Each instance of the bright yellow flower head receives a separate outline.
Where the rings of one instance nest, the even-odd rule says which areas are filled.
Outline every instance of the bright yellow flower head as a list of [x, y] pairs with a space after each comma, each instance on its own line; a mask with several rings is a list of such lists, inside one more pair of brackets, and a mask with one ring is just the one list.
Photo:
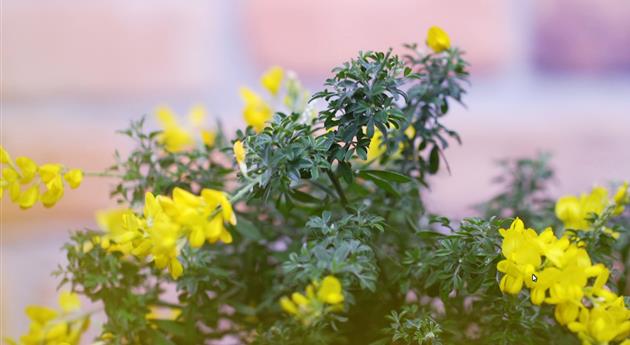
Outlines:
[[266, 124], [272, 117], [272, 109], [260, 96], [250, 89], [246, 87], [242, 87], [240, 90], [241, 97], [245, 104], [243, 111], [243, 115], [246, 123], [253, 128], [257, 133], [263, 130]]
[[283, 80], [284, 74], [284, 70], [278, 66], [274, 66], [265, 72], [261, 78], [261, 82], [262, 86], [270, 92], [273, 96], [277, 95]]
[[448, 35], [445, 31], [440, 28], [436, 26], [432, 26], [428, 31], [426, 42], [429, 47], [436, 53], [439, 53], [450, 48], [450, 39]]

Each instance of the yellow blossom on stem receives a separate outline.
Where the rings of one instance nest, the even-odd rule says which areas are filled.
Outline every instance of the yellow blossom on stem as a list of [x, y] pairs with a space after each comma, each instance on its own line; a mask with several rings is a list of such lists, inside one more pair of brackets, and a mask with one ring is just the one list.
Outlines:
[[9, 154], [4, 148], [0, 146], [0, 150], [2, 167], [2, 173], [0, 177], [0, 200], [6, 189], [11, 200], [23, 209], [31, 208], [38, 200], [46, 207], [52, 207], [64, 196], [64, 180], [73, 189], [79, 186], [83, 177], [83, 172], [78, 169], [67, 170], [62, 164], [44, 164], [39, 166], [31, 159], [27, 157], [17, 157], [14, 162]]
[[436, 26], [433, 26], [429, 28], [427, 35], [426, 43], [435, 53], [439, 53], [450, 48], [450, 39], [447, 33], [441, 28]]

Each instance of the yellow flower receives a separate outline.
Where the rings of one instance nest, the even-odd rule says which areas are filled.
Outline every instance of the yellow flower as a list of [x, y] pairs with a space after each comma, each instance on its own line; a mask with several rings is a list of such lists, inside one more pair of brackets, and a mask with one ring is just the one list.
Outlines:
[[503, 238], [502, 247], [503, 256], [507, 259], [500, 261], [497, 265], [497, 270], [506, 274], [502, 278], [500, 284], [500, 289], [506, 293], [515, 294], [519, 293], [524, 283], [529, 286], [531, 283], [531, 278], [541, 264], [542, 247], [537, 234], [533, 229], [525, 229], [524, 223], [517, 217], [512, 223], [509, 229], [498, 229]]
[[623, 297], [618, 297], [611, 301], [598, 304], [591, 309], [582, 308], [576, 321], [572, 321], [568, 326], [570, 330], [576, 333], [585, 344], [608, 344], [612, 341], [621, 341], [630, 337], [630, 311], [625, 307]]
[[233, 147], [234, 155], [236, 160], [239, 165], [244, 163], [245, 161], [246, 154], [245, 153], [244, 144], [240, 140], [236, 140], [234, 143]]
[[209, 130], [201, 130], [201, 135], [203, 143], [209, 147], [213, 147], [215, 144], [217, 135], [215, 131]]
[[370, 143], [368, 147], [367, 156], [367, 160], [370, 161], [377, 159], [387, 151], [387, 147], [383, 142], [383, 134], [377, 129], [371, 139]]
[[324, 278], [320, 287], [317, 294], [318, 299], [326, 303], [331, 304], [337, 304], [343, 302], [344, 298], [342, 292], [342, 288], [341, 284], [338, 279], [333, 276], [329, 275]]
[[27, 209], [33, 206], [37, 201], [39, 197], [39, 189], [37, 185], [34, 185], [27, 189], [24, 193], [20, 194], [18, 201], [19, 206], [23, 209]]
[[80, 309], [81, 305], [79, 298], [79, 296], [75, 293], [70, 292], [66, 291], [62, 291], [59, 296], [59, 304], [64, 313], [69, 313]]
[[628, 182], [624, 182], [621, 186], [619, 186], [615, 194], [613, 199], [616, 206], [613, 212], [614, 215], [619, 215], [624, 212], [625, 207], [630, 201], [630, 196], [628, 192], [628, 188], [629, 186]]
[[72, 189], [75, 189], [80, 186], [81, 183], [83, 179], [83, 174], [82, 170], [78, 169], [72, 169], [65, 173], [63, 177], [64, 177], [64, 179], [69, 185]]
[[450, 39], [448, 35], [445, 31], [440, 28], [436, 26], [432, 26], [428, 31], [426, 42], [429, 47], [436, 53], [439, 53], [450, 48]]
[[327, 313], [341, 310], [344, 299], [341, 282], [335, 277], [329, 274], [320, 282], [315, 282], [307, 286], [305, 295], [297, 292], [292, 293], [290, 298], [286, 296], [282, 297], [279, 302], [282, 309], [286, 312], [292, 315], [301, 321], [306, 325], [308, 325], [323, 315]]
[[21, 172], [21, 176], [20, 183], [22, 184], [26, 184], [32, 181], [36, 175], [38, 170], [38, 166], [34, 161], [27, 157], [17, 157], [15, 163], [19, 168]]
[[261, 78], [261, 82], [262, 86], [270, 92], [273, 96], [277, 95], [284, 77], [284, 72], [282, 68], [278, 66], [274, 66], [265, 72]]
[[51, 308], [40, 306], [26, 306], [25, 312], [31, 322], [28, 333], [21, 336], [19, 342], [12, 339], [3, 339], [10, 344], [31, 345], [41, 344], [46, 345], [78, 345], [81, 339], [82, 334], [86, 331], [89, 325], [89, 316], [67, 318], [67, 313], [75, 311], [79, 308], [79, 303], [78, 298], [75, 294], [64, 292], [59, 297], [59, 302], [63, 312], [61, 313]]
[[240, 90], [241, 97], [245, 104], [243, 111], [244, 120], [249, 126], [253, 127], [256, 132], [259, 132], [263, 130], [266, 124], [272, 117], [272, 109], [260, 96], [250, 89], [246, 87], [242, 87]]
[[0, 145], [0, 163], [5, 164], [9, 164], [7, 165], [13, 166], [13, 162], [10, 155], [9, 154], [4, 148], [4, 147]]
[[564, 224], [566, 228], [578, 230], [588, 230], [590, 226], [587, 217], [592, 213], [600, 215], [609, 204], [608, 195], [608, 191], [602, 187], [594, 187], [590, 194], [583, 194], [578, 197], [572, 195], [564, 196], [558, 199], [555, 208], [556, 215]]
[[183, 128], [177, 121], [173, 112], [168, 107], [159, 107], [156, 111], [156, 116], [161, 125], [163, 130], [159, 137], [159, 141], [164, 145], [165, 149], [170, 152], [179, 152], [189, 148], [194, 142], [194, 141], [190, 133]]

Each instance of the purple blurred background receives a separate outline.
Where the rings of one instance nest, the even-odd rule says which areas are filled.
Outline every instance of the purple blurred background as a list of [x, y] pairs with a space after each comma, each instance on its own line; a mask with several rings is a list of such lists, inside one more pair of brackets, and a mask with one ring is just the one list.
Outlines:
[[[40, 163], [58, 162], [96, 172], [112, 163], [113, 149], [127, 150], [130, 143], [113, 132], [128, 125], [129, 120], [151, 113], [157, 104], [169, 104], [183, 115], [191, 105], [201, 103], [230, 130], [243, 127], [238, 87], [245, 84], [259, 89], [258, 76], [272, 64], [295, 71], [310, 90], [317, 90], [334, 66], [355, 55], [358, 50], [395, 48], [406, 42], [423, 42], [428, 26], [439, 25], [450, 34], [452, 43], [464, 49], [472, 65], [472, 86], [465, 100], [468, 108], [454, 108], [446, 123], [461, 133], [464, 143], [446, 151], [452, 173], [435, 177], [427, 201], [433, 211], [457, 217], [473, 214], [470, 206], [497, 192], [489, 180], [499, 172], [492, 162], [504, 157], [531, 156], [541, 151], [552, 152], [557, 175], [554, 194], [582, 192], [597, 183], [630, 178], [630, 2], [623, 0], [471, 0], [411, 1], [321, 0], [313, 3], [284, 0], [252, 1], [154, 1], [2, 0], [1, 94], [2, 98], [1, 141], [13, 156], [28, 155]], [[93, 211], [113, 205], [107, 196], [112, 181], [91, 178], [79, 190], [69, 191], [57, 206], [49, 211], [39, 206], [25, 212], [3, 199], [1, 210], [1, 335], [17, 336], [28, 327], [22, 308], [29, 303], [54, 304], [56, 280], [48, 275], [63, 258], [59, 250], [69, 230], [94, 225]]]

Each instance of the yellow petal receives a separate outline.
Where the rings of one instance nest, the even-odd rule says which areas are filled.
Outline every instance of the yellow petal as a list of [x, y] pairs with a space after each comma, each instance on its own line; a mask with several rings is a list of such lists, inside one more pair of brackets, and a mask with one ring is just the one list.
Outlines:
[[41, 201], [44, 206], [48, 208], [53, 206], [63, 197], [64, 193], [64, 189], [61, 177], [60, 175], [56, 175], [53, 179], [46, 184], [48, 190], [41, 195]]
[[37, 185], [33, 185], [20, 195], [19, 198], [18, 202], [19, 206], [23, 209], [27, 209], [31, 207], [37, 202], [39, 195], [39, 189]]
[[308, 304], [308, 300], [303, 294], [295, 292], [291, 296], [292, 301], [297, 305], [300, 306], [304, 306]]
[[297, 314], [298, 312], [297, 306], [287, 297], [285, 296], [280, 299], [280, 304], [282, 309], [286, 312], [290, 314]]
[[64, 178], [67, 183], [69, 184], [72, 189], [79, 187], [81, 183], [83, 178], [83, 174], [82, 170], [78, 169], [72, 169], [64, 174]]
[[64, 291], [60, 293], [58, 302], [63, 311], [66, 313], [72, 312], [80, 309], [81, 305], [79, 297], [76, 293], [73, 293], [68, 291]]
[[241, 87], [239, 91], [240, 93], [241, 98], [246, 105], [252, 104], [256, 104], [262, 102], [262, 98], [256, 93], [252, 90], [246, 87]]
[[41, 178], [44, 183], [48, 183], [60, 174], [62, 166], [59, 164], [45, 164], [39, 167], [39, 173]]
[[20, 184], [26, 184], [33, 180], [37, 172], [38, 168], [37, 164], [34, 161], [27, 157], [17, 157], [16, 160], [16, 165], [19, 167], [21, 174]]
[[210, 243], [215, 243], [221, 236], [224, 227], [222, 217], [216, 216], [210, 220], [206, 225], [205, 234], [207, 238]]
[[324, 278], [318, 291], [317, 296], [320, 300], [330, 304], [335, 304], [343, 302], [344, 298], [342, 294], [342, 289], [341, 284], [339, 280], [333, 276], [329, 275]]
[[268, 90], [271, 94], [275, 96], [278, 92], [282, 82], [284, 76], [284, 72], [282, 68], [278, 66], [274, 66], [265, 72], [261, 78], [261, 83], [264, 88]]
[[29, 318], [33, 321], [42, 325], [55, 318], [58, 316], [58, 313], [51, 308], [33, 305], [25, 307], [25, 312]]
[[205, 119], [207, 115], [207, 113], [205, 109], [202, 105], [197, 105], [193, 107], [192, 107], [189, 113], [189, 119], [192, 125], [196, 127], [198, 127], [202, 126], [205, 121]]
[[369, 144], [367, 154], [367, 161], [371, 161], [376, 159], [382, 155], [387, 151], [387, 147], [383, 143], [383, 136], [379, 129], [377, 130], [372, 137]]
[[233, 239], [231, 233], [224, 228], [226, 227], [222, 227], [222, 231], [220, 235], [220, 239], [223, 243], [228, 244], [232, 243]]
[[438, 53], [450, 48], [450, 39], [448, 35], [445, 31], [440, 28], [436, 26], [433, 26], [428, 30], [426, 42], [429, 47], [436, 53]]
[[202, 203], [199, 197], [181, 188], [177, 187], [173, 191], [173, 200], [176, 204], [183, 205], [190, 207], [197, 207]]
[[2, 145], [0, 145], [0, 162], [4, 164], [14, 165], [13, 164], [11, 157], [7, 151], [6, 151]]
[[183, 267], [181, 263], [175, 258], [172, 258], [169, 265], [169, 270], [173, 279], [176, 280], [183, 274]]
[[234, 142], [233, 149], [235, 158], [238, 164], [242, 164], [245, 160], [245, 151], [243, 143], [239, 140], [238, 140]]
[[203, 143], [209, 147], [213, 147], [215, 144], [217, 135], [215, 131], [209, 130], [201, 130], [201, 135]]
[[205, 240], [205, 235], [202, 229], [198, 227], [196, 227], [196, 228], [192, 230], [189, 236], [189, 241], [190, 245], [194, 248], [198, 248], [202, 246]]
[[[46, 331], [45, 339], [49, 341], [52, 341], [57, 340], [61, 338], [65, 338], [66, 335], [68, 331], [68, 323], [66, 322], [60, 322], [55, 324]], [[58, 344], [55, 342], [50, 342], [53, 343]]]
[[158, 106], [155, 111], [156, 117], [162, 128], [166, 128], [174, 126], [178, 125], [177, 124], [176, 118], [173, 111], [169, 108], [165, 106]]

